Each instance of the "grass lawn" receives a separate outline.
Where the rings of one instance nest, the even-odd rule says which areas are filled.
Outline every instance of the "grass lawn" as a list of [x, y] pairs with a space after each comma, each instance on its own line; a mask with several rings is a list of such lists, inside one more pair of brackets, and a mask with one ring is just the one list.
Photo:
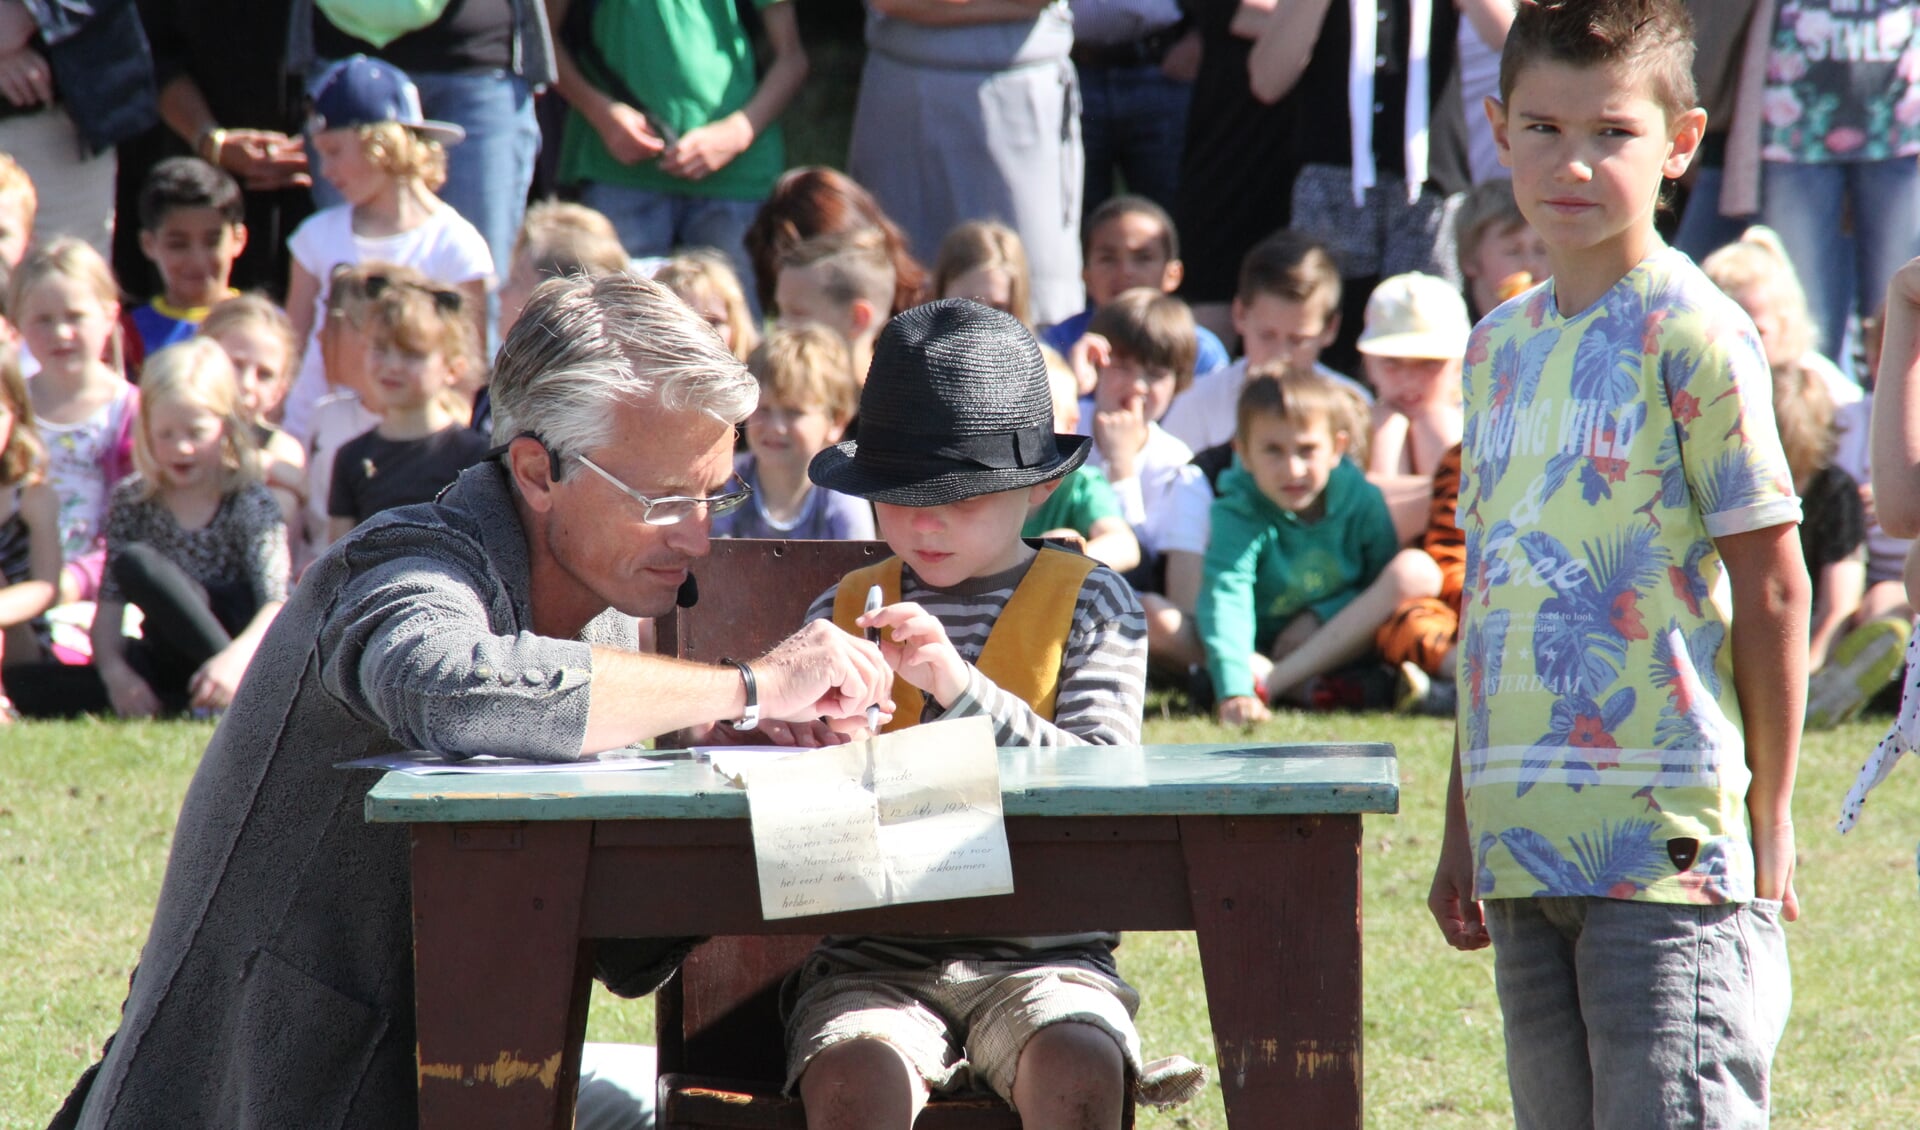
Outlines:
[[[210, 728], [204, 724], [88, 722], [0, 728], [0, 1129], [41, 1127], [114, 1024], [126, 979], [151, 919], [179, 801]], [[1911, 1019], [1920, 1013], [1920, 945], [1910, 940], [1917, 923], [1913, 829], [1920, 827], [1920, 770], [1906, 767], [1877, 794], [1861, 826], [1844, 840], [1831, 830], [1838, 800], [1887, 720], [1877, 718], [1809, 741], [1800, 780], [1800, 891], [1807, 917], [1790, 929], [1796, 1001], [1789, 1033], [1776, 1062], [1776, 1127], [1830, 1129], [1920, 1125], [1920, 1043]], [[1449, 730], [1441, 722], [1378, 716], [1282, 715], [1260, 732], [1272, 740], [1372, 739], [1394, 742], [1401, 755], [1402, 813], [1368, 819], [1365, 838], [1366, 1096], [1369, 1126], [1439, 1128], [1508, 1125], [1500, 1024], [1487, 954], [1459, 955], [1444, 947], [1423, 906], [1439, 832]], [[1146, 998], [1141, 1021], [1149, 1056], [1179, 1052], [1212, 1061], [1197, 954], [1188, 934], [1133, 934], [1120, 949], [1123, 970]], [[651, 1031], [650, 1005], [596, 996], [589, 1034], [596, 1039], [641, 1040]], [[1142, 1113], [1144, 1130], [1213, 1130], [1224, 1126], [1217, 1090], [1174, 1114]], [[1153, 741], [1229, 741], [1204, 719], [1163, 715], [1148, 721]]]

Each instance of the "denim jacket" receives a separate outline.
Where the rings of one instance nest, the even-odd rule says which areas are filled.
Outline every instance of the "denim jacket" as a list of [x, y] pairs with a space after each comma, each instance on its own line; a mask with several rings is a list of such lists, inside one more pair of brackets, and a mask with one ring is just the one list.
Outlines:
[[86, 154], [102, 152], [149, 129], [160, 120], [152, 54], [133, 0], [22, 0], [38, 26], [60, 102], [75, 123]]

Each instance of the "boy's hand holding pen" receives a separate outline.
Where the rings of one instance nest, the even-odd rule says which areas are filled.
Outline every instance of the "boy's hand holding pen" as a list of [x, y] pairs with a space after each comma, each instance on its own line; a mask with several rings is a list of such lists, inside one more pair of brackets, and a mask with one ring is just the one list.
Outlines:
[[899, 679], [903, 679], [937, 701], [943, 709], [951, 706], [968, 684], [968, 664], [959, 656], [940, 621], [917, 603], [905, 601], [892, 605], [877, 605], [875, 601], [884, 600], [877, 586], [869, 592], [865, 611], [858, 622], [869, 638], [878, 644], [883, 657]]

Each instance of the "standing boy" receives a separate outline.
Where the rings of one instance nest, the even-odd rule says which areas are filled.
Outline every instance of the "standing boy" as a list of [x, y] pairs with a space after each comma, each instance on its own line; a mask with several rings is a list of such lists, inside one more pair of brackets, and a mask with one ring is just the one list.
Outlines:
[[[1238, 403], [1233, 465], [1219, 477], [1220, 498], [1214, 502], [1195, 618], [1222, 724], [1247, 724], [1267, 719], [1270, 700], [1298, 690], [1310, 705], [1307, 679], [1369, 655], [1375, 632], [1398, 601], [1398, 592], [1381, 596], [1363, 622], [1347, 611], [1397, 556], [1398, 543], [1383, 495], [1348, 458], [1347, 402], [1336, 384], [1311, 371], [1292, 371], [1248, 383]], [[1294, 653], [1314, 660], [1304, 666]]]
[[[813, 603], [808, 619], [831, 618], [850, 632], [878, 629], [883, 656], [896, 673], [894, 727], [951, 717], [988, 715], [999, 746], [1116, 745], [1138, 742], [1144, 688], [1145, 638], [1141, 608], [1121, 576], [1083, 556], [1032, 546], [1018, 536], [1027, 512], [1087, 457], [1088, 439], [1055, 433], [1046, 363], [1027, 329], [1010, 316], [968, 300], [943, 300], [911, 309], [892, 320], [881, 336], [860, 404], [860, 437], [823, 450], [810, 467], [816, 485], [873, 500], [881, 535], [898, 555], [847, 577]], [[1128, 1079], [1147, 1099], [1183, 1098], [1199, 1085], [1199, 1068], [1142, 1072], [1134, 990], [1120, 980], [1112, 956], [1115, 934], [1095, 931], [1065, 936], [967, 939], [828, 937], [804, 965], [788, 1022], [789, 1086], [798, 1085], [811, 1128], [910, 1126], [931, 1093], [964, 1086], [970, 1074], [1016, 1106], [1030, 1129], [1120, 1127]], [[878, 583], [887, 605], [863, 615], [866, 592]]]
[[139, 193], [139, 248], [161, 276], [162, 290], [150, 303], [125, 311], [123, 333], [129, 372], [137, 374], [145, 355], [192, 337], [212, 306], [235, 293], [228, 284], [232, 268], [248, 242], [241, 189], [231, 175], [195, 157], [174, 157], [159, 162], [148, 174]]
[[[1797, 917], [1791, 801], [1804, 699], [1809, 586], [1795, 528], [1801, 512], [1772, 421], [1769, 370], [1751, 321], [1684, 256], [1660, 243], [1652, 219], [1663, 180], [1681, 177], [1698, 148], [1706, 114], [1695, 106], [1690, 20], [1679, 0], [1570, 0], [1521, 4], [1503, 53], [1500, 100], [1488, 109], [1521, 211], [1548, 244], [1552, 280], [1502, 305], [1478, 325], [1469, 348], [1459, 521], [1467, 539], [1460, 722], [1443, 846], [1428, 904], [1448, 942], [1461, 950], [1493, 945], [1517, 1125], [1527, 1127], [1763, 1126], [1768, 1118], [1769, 1070], [1790, 999], [1782, 920]], [[1714, 597], [1724, 570], [1731, 609]]]

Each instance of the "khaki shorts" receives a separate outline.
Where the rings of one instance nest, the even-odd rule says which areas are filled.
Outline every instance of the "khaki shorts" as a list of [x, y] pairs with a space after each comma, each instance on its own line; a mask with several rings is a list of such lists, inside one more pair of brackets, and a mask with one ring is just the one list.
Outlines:
[[1053, 963], [951, 961], [913, 970], [870, 970], [845, 966], [819, 953], [807, 960], [798, 977], [787, 1024], [788, 1066], [786, 1089], [791, 1094], [812, 1058], [835, 1043], [861, 1038], [881, 1040], [901, 1053], [936, 1093], [954, 1093], [982, 1083], [1010, 1102], [1020, 1054], [1029, 1038], [1048, 1025], [1067, 1022], [1087, 1023], [1106, 1032], [1121, 1048], [1130, 1076], [1141, 1070], [1140, 1041], [1132, 1020], [1140, 1002], [1137, 992], [1094, 960]]

